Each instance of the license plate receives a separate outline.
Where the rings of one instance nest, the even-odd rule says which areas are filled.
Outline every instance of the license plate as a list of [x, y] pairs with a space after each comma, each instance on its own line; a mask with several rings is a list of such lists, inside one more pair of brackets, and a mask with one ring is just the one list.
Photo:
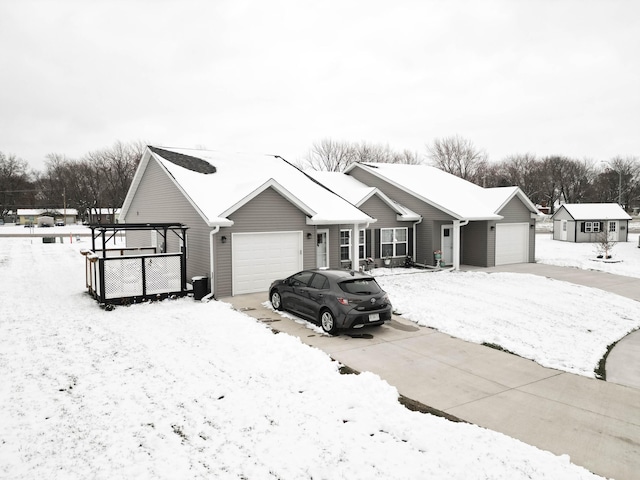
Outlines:
[[374, 314], [370, 314], [369, 316], [369, 320], [370, 322], [379, 321], [380, 319], [380, 317], [378, 313]]

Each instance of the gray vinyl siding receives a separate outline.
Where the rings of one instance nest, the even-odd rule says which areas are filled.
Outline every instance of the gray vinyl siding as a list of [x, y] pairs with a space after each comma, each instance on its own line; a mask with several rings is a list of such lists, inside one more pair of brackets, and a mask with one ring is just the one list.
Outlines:
[[[232, 292], [232, 233], [303, 231], [303, 268], [316, 268], [316, 227], [306, 225], [306, 215], [272, 188], [268, 188], [228, 217], [235, 224], [231, 227], [221, 228], [215, 239], [215, 291], [216, 297], [230, 296]], [[339, 244], [339, 239], [335, 242], [330, 241], [330, 248], [335, 249]], [[226, 243], [221, 243], [221, 236], [226, 236]], [[311, 234], [311, 238], [307, 239], [307, 234]]]
[[414, 258], [417, 263], [422, 263], [431, 265], [433, 262], [433, 251], [439, 248], [440, 240], [440, 229], [439, 225], [443, 223], [451, 223], [455, 219], [444, 212], [417, 198], [413, 195], [359, 168], [355, 168], [348, 173], [363, 183], [371, 187], [377, 187], [390, 198], [423, 216], [422, 222], [416, 225], [416, 237], [417, 243], [414, 247]]
[[495, 230], [491, 232], [488, 221], [471, 222], [461, 228], [461, 264], [485, 267], [491, 264], [495, 265]]
[[[209, 249], [209, 233], [211, 229], [172, 181], [165, 170], [151, 157], [147, 165], [124, 221], [128, 223], [155, 223], [178, 222], [190, 227], [187, 231], [187, 246], [188, 250], [187, 267], [187, 281], [196, 276], [210, 276]], [[151, 235], [149, 231], [127, 232], [127, 246], [151, 246]], [[179, 239], [173, 234], [169, 233], [167, 241], [167, 251], [174, 252], [179, 250]], [[161, 237], [157, 240], [160, 244]]]
[[[519, 198], [515, 196], [499, 211], [495, 213], [505, 217], [496, 223], [527, 223], [530, 225], [529, 232], [529, 239], [528, 243], [529, 248], [528, 261], [531, 263], [535, 262], [535, 219], [531, 218], [531, 212]], [[495, 266], [495, 230], [490, 232], [493, 239], [493, 246], [489, 245], [489, 257], [493, 256], [493, 260], [489, 258], [489, 262], [487, 266]]]
[[[601, 241], [603, 232], [608, 233], [608, 222], [611, 220], [581, 220], [574, 222], [575, 239], [571, 240], [577, 243], [595, 243]], [[617, 240], [619, 242], [626, 242], [628, 239], [628, 220], [616, 220], [612, 219], [611, 221], [618, 221]], [[585, 222], [597, 222], [601, 223], [602, 230], [600, 232], [592, 233], [582, 232], [582, 224]]]
[[[412, 230], [414, 222], [403, 221], [397, 220], [397, 213], [393, 210], [377, 195], [374, 195], [363, 203], [359, 208], [371, 217], [377, 220], [375, 223], [370, 224], [368, 229], [371, 236], [371, 257], [378, 265], [382, 265], [380, 261], [381, 257], [380, 244], [375, 242], [376, 235], [374, 231], [385, 228], [408, 228], [408, 235], [412, 235]], [[394, 260], [394, 263], [404, 263], [404, 259]], [[410, 241], [407, 246], [410, 252], [412, 241]]]

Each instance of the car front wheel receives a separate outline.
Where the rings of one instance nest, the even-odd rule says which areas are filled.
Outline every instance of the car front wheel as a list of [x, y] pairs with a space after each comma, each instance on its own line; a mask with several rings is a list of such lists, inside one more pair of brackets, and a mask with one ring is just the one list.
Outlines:
[[272, 305], [275, 310], [282, 310], [282, 300], [280, 295], [278, 291], [274, 290], [271, 294], [270, 300]]
[[320, 321], [322, 329], [327, 333], [333, 335], [337, 330], [335, 318], [331, 311], [327, 310], [323, 310], [320, 317]]

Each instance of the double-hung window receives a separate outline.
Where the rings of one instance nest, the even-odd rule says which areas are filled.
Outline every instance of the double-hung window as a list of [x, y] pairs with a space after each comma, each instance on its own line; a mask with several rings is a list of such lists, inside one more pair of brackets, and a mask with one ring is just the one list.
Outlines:
[[402, 228], [385, 228], [381, 229], [381, 258], [406, 256], [408, 251], [408, 229], [404, 227]]
[[[346, 261], [351, 260], [352, 245], [351, 236], [352, 230], [340, 230], [340, 253], [341, 261]], [[359, 254], [359, 258], [362, 259], [365, 257], [365, 239], [366, 237], [365, 230], [359, 230], [358, 241]]]
[[600, 222], [585, 222], [585, 230], [583, 230], [587, 233], [596, 233], [600, 231]]
[[340, 230], [340, 257], [341, 261], [346, 261], [350, 260], [351, 254], [351, 230]]

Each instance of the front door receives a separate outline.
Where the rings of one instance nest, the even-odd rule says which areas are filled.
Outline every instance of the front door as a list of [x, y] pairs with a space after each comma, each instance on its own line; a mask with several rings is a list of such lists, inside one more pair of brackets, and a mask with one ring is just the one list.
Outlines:
[[453, 225], [443, 225], [441, 231], [441, 243], [442, 259], [445, 265], [449, 266], [453, 265]]
[[329, 246], [328, 243], [328, 230], [317, 230], [317, 247], [316, 251], [317, 261], [317, 268], [326, 268], [329, 266], [328, 259]]
[[567, 220], [561, 220], [561, 240], [565, 241], [568, 239], [567, 226]]
[[612, 242], [618, 241], [618, 234], [619, 222], [617, 221], [609, 221], [608, 224], [608, 239], [611, 243]]

